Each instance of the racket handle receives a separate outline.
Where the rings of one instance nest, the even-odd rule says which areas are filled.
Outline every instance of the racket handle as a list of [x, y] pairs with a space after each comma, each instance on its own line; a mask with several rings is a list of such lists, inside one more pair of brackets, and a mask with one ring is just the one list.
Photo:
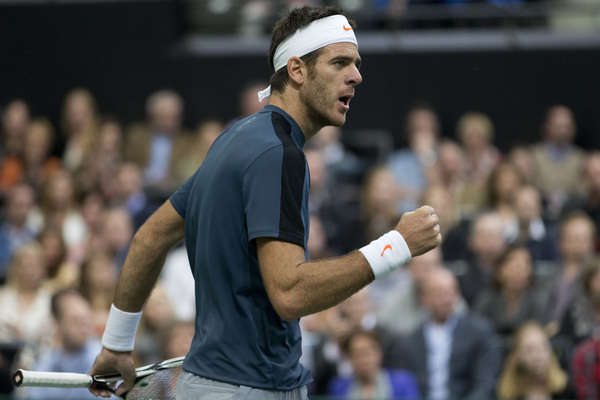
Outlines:
[[13, 376], [13, 383], [17, 386], [59, 387], [68, 388], [88, 388], [93, 382], [93, 378], [87, 374], [77, 373], [47, 372], [31, 371], [18, 369]]

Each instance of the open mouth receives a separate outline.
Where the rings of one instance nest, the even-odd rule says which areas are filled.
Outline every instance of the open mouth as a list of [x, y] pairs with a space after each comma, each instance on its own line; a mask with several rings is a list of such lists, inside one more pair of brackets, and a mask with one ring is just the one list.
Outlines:
[[343, 97], [339, 97], [338, 99], [342, 104], [344, 107], [344, 108], [348, 109], [349, 108], [349, 104], [351, 97], [352, 96], [341, 96]]

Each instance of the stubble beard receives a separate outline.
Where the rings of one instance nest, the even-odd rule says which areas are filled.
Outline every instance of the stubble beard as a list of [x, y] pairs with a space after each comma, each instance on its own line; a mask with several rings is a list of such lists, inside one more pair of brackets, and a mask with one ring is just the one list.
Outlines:
[[300, 98], [303, 104], [305, 105], [309, 119], [317, 126], [321, 127], [330, 125], [337, 126], [343, 125], [344, 121], [338, 122], [330, 118], [326, 113], [329, 107], [327, 103], [327, 95], [328, 91], [327, 84], [319, 80], [314, 71], [309, 76], [309, 87], [304, 91], [300, 91]]

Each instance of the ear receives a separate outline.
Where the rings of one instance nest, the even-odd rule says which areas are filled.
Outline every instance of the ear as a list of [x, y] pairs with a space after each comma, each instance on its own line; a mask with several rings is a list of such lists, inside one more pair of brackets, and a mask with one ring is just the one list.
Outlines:
[[307, 69], [305, 63], [298, 57], [291, 57], [288, 61], [287, 65], [287, 69], [289, 77], [293, 82], [299, 85], [302, 85], [307, 75]]

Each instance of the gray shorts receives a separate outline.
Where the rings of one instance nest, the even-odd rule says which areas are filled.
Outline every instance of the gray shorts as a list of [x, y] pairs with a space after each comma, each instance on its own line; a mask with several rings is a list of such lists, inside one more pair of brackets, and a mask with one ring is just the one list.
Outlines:
[[212, 380], [195, 375], [186, 371], [182, 371], [177, 383], [176, 396], [176, 400], [308, 400], [307, 387], [305, 386], [289, 391], [273, 391], [226, 383]]

